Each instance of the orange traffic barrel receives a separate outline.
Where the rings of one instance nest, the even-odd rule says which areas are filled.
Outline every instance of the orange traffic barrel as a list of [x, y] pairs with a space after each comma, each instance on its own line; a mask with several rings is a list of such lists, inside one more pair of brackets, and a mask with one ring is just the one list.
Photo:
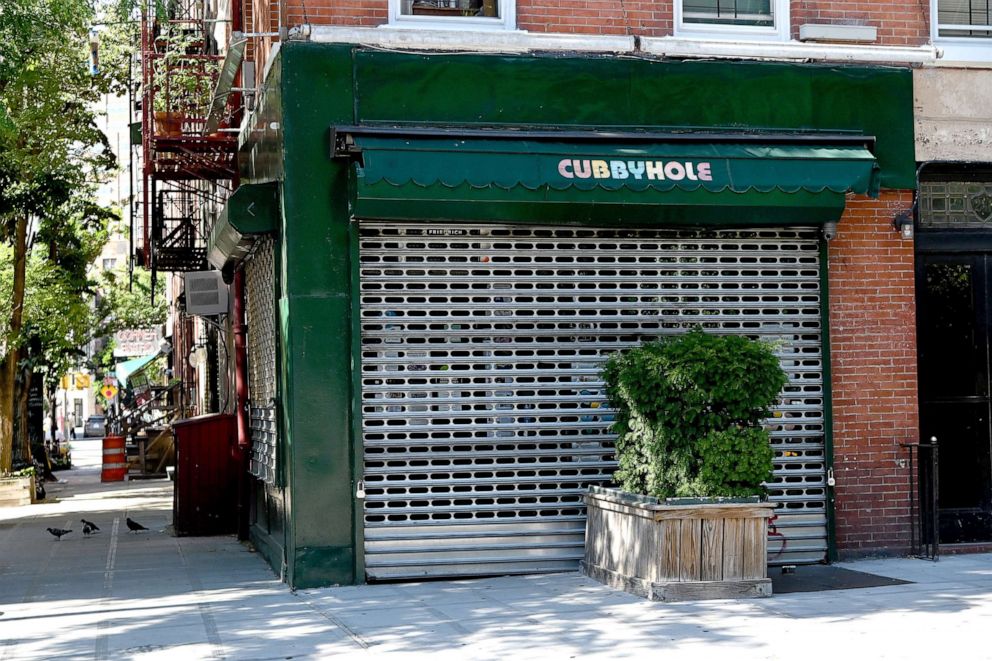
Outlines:
[[125, 440], [123, 436], [117, 435], [110, 435], [103, 438], [103, 460], [101, 478], [101, 482], [123, 481], [127, 474], [127, 464], [125, 450]]

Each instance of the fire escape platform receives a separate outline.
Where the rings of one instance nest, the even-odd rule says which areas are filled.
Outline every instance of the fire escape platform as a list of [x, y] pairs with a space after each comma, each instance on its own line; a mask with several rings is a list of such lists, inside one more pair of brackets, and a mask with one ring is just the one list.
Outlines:
[[150, 174], [157, 181], [168, 181], [206, 180], [211, 181], [235, 179], [237, 175], [236, 157], [238, 145], [237, 136], [219, 135], [202, 136], [189, 134], [180, 136], [154, 136], [151, 147], [152, 167]]

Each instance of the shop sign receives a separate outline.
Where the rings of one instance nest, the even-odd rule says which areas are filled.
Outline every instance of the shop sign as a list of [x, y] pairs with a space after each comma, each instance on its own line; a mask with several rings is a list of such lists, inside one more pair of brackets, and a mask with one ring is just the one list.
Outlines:
[[708, 182], [713, 180], [711, 163], [707, 161], [613, 160], [573, 159], [565, 158], [558, 162], [558, 173], [566, 179], [591, 179], [673, 181], [704, 181]]
[[114, 334], [115, 345], [113, 357], [134, 357], [147, 355], [158, 352], [160, 335], [157, 329], [125, 329]]

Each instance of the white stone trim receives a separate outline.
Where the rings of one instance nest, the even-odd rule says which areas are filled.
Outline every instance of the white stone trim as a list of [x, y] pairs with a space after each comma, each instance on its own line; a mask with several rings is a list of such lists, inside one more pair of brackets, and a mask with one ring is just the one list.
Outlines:
[[314, 25], [311, 30], [311, 41], [327, 43], [350, 43], [388, 48], [416, 50], [439, 50], [485, 52], [523, 52], [539, 50], [629, 53], [635, 50], [635, 39], [631, 36], [593, 36], [553, 33], [529, 33], [525, 31], [480, 31], [465, 29], [413, 29], [390, 26], [371, 28], [360, 28]]
[[715, 58], [912, 64], [935, 64], [942, 54], [935, 46], [893, 47], [870, 45], [803, 43], [798, 42], [717, 40], [668, 37], [640, 37], [639, 41], [633, 36], [582, 35], [555, 33], [531, 33], [524, 31], [486, 31], [419, 29], [414, 30], [389, 26], [371, 27], [311, 26], [310, 40], [321, 43], [348, 43], [400, 50], [436, 50], [440, 51], [518, 53], [533, 51], [566, 51], [579, 52], [637, 54], [686, 58]]
[[871, 43], [877, 41], [877, 27], [866, 25], [820, 24], [804, 24], [800, 26], [799, 35], [799, 41], [854, 42]]
[[913, 64], [933, 63], [942, 55], [934, 46], [906, 47], [892, 47], [869, 45], [852, 45], [810, 44], [793, 41], [787, 42], [760, 42], [697, 40], [664, 37], [660, 38], [643, 37], [640, 41], [642, 50], [649, 54], [673, 57], [699, 57], [745, 59], [845, 62], [853, 63], [866, 62]]

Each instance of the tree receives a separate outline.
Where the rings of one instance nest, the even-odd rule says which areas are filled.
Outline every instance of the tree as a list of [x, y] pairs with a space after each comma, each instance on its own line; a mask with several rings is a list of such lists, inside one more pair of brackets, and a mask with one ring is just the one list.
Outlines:
[[25, 358], [25, 299], [28, 260], [32, 242], [29, 227], [50, 235], [48, 259], [57, 265], [77, 256], [54, 239], [69, 234], [69, 224], [75, 222], [86, 231], [96, 231], [107, 221], [107, 213], [92, 201], [93, 186], [99, 177], [117, 164], [106, 139], [97, 126], [91, 109], [109, 83], [106, 78], [89, 76], [86, 66], [89, 26], [95, 10], [88, 0], [4, 0], [0, 15], [0, 240], [10, 248], [10, 289], [0, 292], [0, 299], [10, 302], [9, 322], [0, 331], [0, 475], [11, 470], [17, 374]]

